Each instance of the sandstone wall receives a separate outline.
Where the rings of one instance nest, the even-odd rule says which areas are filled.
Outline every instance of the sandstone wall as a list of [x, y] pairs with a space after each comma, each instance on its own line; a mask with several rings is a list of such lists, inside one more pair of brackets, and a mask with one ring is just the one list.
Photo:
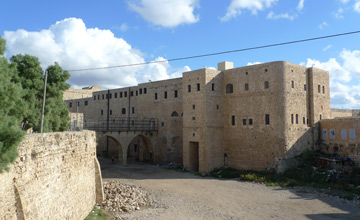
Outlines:
[[320, 121], [321, 133], [322, 131], [321, 138], [322, 142], [321, 146], [321, 150], [328, 153], [333, 154], [337, 154], [341, 156], [348, 157], [352, 158], [356, 163], [360, 164], [360, 117], [346, 117], [342, 118], [330, 119]]
[[101, 202], [103, 195], [100, 168], [95, 153], [96, 144], [95, 137], [95, 132], [87, 131], [81, 132], [70, 132], [38, 134], [28, 135], [18, 148], [19, 156], [15, 162], [11, 167], [9, 172], [0, 174], [0, 219], [67, 219], [82, 220], [89, 214], [96, 202]]

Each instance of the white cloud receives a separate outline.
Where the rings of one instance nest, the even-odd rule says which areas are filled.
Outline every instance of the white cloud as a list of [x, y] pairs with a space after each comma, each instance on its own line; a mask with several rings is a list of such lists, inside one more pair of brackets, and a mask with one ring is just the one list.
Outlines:
[[349, 2], [351, 0], [338, 0], [342, 3], [345, 4]]
[[327, 45], [324, 49], [323, 47], [323, 51], [326, 51], [332, 47], [332, 45]]
[[265, 9], [265, 8], [269, 8], [279, 0], [232, 0], [229, 6], [228, 6], [226, 14], [221, 19], [222, 22], [227, 21], [238, 16], [242, 13], [242, 10], [249, 10], [254, 15], [256, 15], [258, 11], [261, 11]]
[[343, 15], [344, 9], [340, 8], [337, 10], [338, 11], [334, 13], [335, 18], [339, 19], [343, 19], [345, 17]]
[[290, 15], [287, 13], [275, 14], [274, 12], [270, 11], [267, 16], [267, 19], [275, 19], [273, 20], [280, 19], [287, 19], [292, 21], [298, 16], [296, 15]]
[[304, 1], [306, 0], [300, 0], [297, 7], [297, 10], [300, 11], [302, 10], [304, 6]]
[[356, 12], [360, 13], [360, 0], [357, 0], [353, 6], [353, 8]]
[[198, 0], [136, 0], [138, 1], [133, 0], [128, 2], [130, 8], [135, 11], [139, 13], [144, 19], [152, 23], [163, 27], [170, 28], [175, 27], [182, 24], [190, 24], [195, 23], [199, 21], [199, 15], [194, 15], [193, 11], [198, 5]]
[[325, 62], [321, 62], [317, 60], [308, 59], [305, 65], [309, 67], [314, 65], [314, 67], [326, 70], [330, 72], [330, 91], [331, 103], [332, 107], [343, 108], [360, 108], [360, 51], [356, 50], [352, 51], [344, 49], [339, 55], [340, 62], [335, 58], [331, 58]]
[[330, 25], [326, 22], [322, 22], [319, 26], [320, 29], [324, 29], [326, 27]]
[[[96, 28], [87, 28], [81, 19], [73, 18], [68, 18], [51, 25], [49, 29], [36, 32], [30, 32], [25, 30], [9, 31], [5, 31], [4, 37], [7, 41], [7, 47], [10, 53], [9, 56], [26, 53], [35, 56], [39, 57], [43, 69], [57, 61], [65, 70], [100, 67], [115, 66], [145, 62], [145, 58], [141, 52], [133, 48], [123, 38], [116, 38], [112, 32], [108, 30], [103, 30]], [[173, 70], [167, 62], [148, 65], [128, 67], [89, 71], [71, 72], [71, 76], [69, 83], [75, 87], [81, 87], [91, 85], [100, 85], [104, 88], [115, 88], [134, 85], [138, 83], [145, 82], [150, 79], [155, 80], [167, 79], [179, 70]], [[165, 60], [160, 57], [154, 60]]]
[[247, 66], [254, 65], [261, 64], [264, 62], [255, 61], [257, 62], [249, 62], [248, 61]]

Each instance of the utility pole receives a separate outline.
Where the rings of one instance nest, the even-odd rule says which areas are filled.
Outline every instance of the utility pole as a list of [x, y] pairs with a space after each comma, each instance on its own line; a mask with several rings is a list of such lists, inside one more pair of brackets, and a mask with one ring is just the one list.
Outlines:
[[43, 97], [42, 109], [41, 122], [41, 133], [43, 133], [43, 125], [44, 121], [45, 105], [46, 95], [47, 79], [48, 73], [46, 70], [45, 72], [44, 86]]
[[[107, 99], [107, 130], [105, 131], [109, 131], [109, 127], [110, 115], [110, 91], [108, 88]], [[108, 158], [109, 154], [109, 138], [110, 137], [106, 136], [107, 139], [106, 140], [107, 149], [106, 150], [106, 155]]]

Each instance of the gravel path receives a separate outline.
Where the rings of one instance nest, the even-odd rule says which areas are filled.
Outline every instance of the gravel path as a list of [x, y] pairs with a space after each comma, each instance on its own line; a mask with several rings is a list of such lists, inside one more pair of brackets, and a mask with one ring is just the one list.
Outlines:
[[207, 219], [211, 220], [216, 219], [313, 219], [343, 219], [360, 220], [360, 206], [349, 201], [317, 193], [310, 189], [299, 188], [293, 189], [287, 189], [276, 187], [269, 187], [259, 184], [246, 182], [242, 182], [235, 180], [221, 180], [210, 178], [204, 178], [195, 176], [191, 173], [185, 173], [168, 170], [154, 166], [135, 163], [126, 166], [112, 165], [110, 160], [100, 159], [102, 173], [104, 180], [116, 180], [123, 184], [134, 185], [145, 191], [149, 198], [151, 208], [141, 208], [130, 213], [121, 214], [121, 219], [128, 220], [139, 219], [153, 219], [160, 220], [165, 219], [188, 220]]

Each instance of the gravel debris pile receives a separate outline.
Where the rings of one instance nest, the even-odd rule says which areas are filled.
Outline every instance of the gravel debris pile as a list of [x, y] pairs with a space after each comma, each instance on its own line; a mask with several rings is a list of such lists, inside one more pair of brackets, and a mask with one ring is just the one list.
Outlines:
[[146, 194], [139, 188], [133, 185], [124, 184], [117, 181], [107, 181], [103, 182], [105, 199], [102, 203], [101, 206], [104, 210], [112, 212], [118, 212], [122, 213], [129, 212], [140, 209], [140, 207], [144, 207], [149, 205], [148, 199]]

